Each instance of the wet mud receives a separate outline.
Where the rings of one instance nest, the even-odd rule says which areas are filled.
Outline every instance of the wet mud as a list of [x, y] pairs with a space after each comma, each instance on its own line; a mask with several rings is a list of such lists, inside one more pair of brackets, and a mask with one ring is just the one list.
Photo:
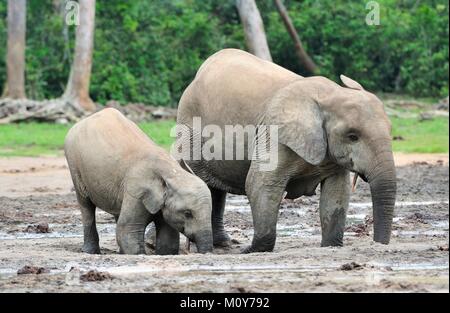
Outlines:
[[[321, 237], [318, 206], [319, 196], [304, 197], [291, 201], [283, 201], [279, 214], [276, 249], [271, 253], [240, 254], [240, 250], [250, 243], [253, 232], [250, 208], [247, 197], [228, 195], [225, 217], [226, 228], [234, 241], [230, 248], [216, 248], [213, 254], [202, 255], [194, 253], [195, 246], [188, 253], [183, 239], [178, 256], [137, 255], [119, 255], [116, 242], [114, 217], [97, 209], [97, 224], [100, 237], [101, 255], [89, 255], [81, 252], [82, 240], [81, 217], [67, 170], [61, 162], [48, 162], [50, 168], [46, 169], [44, 162], [12, 172], [16, 167], [6, 168], [0, 176], [0, 292], [393, 292], [449, 292], [449, 256], [448, 252], [449, 212], [448, 162], [420, 162], [398, 167], [398, 195], [391, 244], [385, 245], [372, 242], [373, 231], [370, 193], [367, 185], [361, 180], [351, 198], [343, 247], [320, 248]], [[27, 182], [18, 183], [25, 170], [29, 174]], [[56, 176], [57, 180], [50, 180], [46, 177]]]

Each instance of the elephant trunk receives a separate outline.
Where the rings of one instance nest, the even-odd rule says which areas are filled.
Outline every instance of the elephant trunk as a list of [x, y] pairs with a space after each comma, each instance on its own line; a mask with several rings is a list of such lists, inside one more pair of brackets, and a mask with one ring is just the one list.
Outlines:
[[396, 179], [395, 166], [392, 152], [388, 151], [379, 155], [374, 163], [374, 166], [367, 178], [370, 185], [373, 207], [374, 231], [374, 241], [385, 244], [389, 244], [395, 204], [396, 192]]
[[205, 253], [212, 252], [213, 250], [213, 238], [212, 231], [210, 230], [205, 230], [197, 233], [194, 237], [194, 241], [196, 245], [198, 253]]

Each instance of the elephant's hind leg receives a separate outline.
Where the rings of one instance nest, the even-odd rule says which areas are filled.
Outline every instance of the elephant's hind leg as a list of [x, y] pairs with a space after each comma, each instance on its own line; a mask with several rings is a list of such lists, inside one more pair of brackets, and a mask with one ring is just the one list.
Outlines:
[[226, 192], [221, 190], [210, 187], [211, 194], [212, 198], [212, 222], [213, 238], [213, 242], [214, 246], [225, 247], [230, 245], [230, 238], [224, 229], [223, 218], [224, 211], [226, 199]]
[[319, 208], [322, 233], [322, 239], [321, 246], [342, 246], [346, 220], [346, 216], [349, 204], [350, 184], [349, 177], [349, 173], [346, 169], [336, 174], [327, 178], [322, 182]]
[[83, 197], [77, 193], [77, 196], [80, 207], [82, 218], [84, 238], [84, 243], [82, 248], [82, 252], [93, 254], [100, 254], [99, 240], [99, 236], [96, 227], [96, 223], [95, 216], [96, 206], [92, 203], [90, 199]]

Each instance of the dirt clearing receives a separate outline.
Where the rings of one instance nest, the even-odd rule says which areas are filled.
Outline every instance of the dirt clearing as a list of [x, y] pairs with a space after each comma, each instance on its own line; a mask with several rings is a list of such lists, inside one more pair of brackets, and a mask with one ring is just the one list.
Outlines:
[[251, 214], [247, 198], [239, 196], [229, 196], [225, 216], [226, 228], [234, 240], [231, 249], [215, 249], [214, 254], [202, 255], [186, 252], [183, 242], [180, 256], [142, 255], [138, 256], [120, 255], [115, 240], [115, 225], [113, 217], [98, 210], [97, 219], [102, 255], [81, 254], [82, 236], [81, 218], [64, 158], [0, 158], [0, 292], [251, 292], [327, 292], [331, 291], [350, 292], [449, 292], [449, 260], [448, 247], [449, 219], [448, 155], [432, 155], [424, 156], [396, 155], [398, 183], [398, 194], [391, 245], [376, 244], [372, 241], [371, 200], [367, 184], [360, 181], [356, 192], [352, 194], [343, 248], [321, 248], [318, 206], [318, 196], [308, 197], [283, 202], [279, 215], [277, 244], [274, 253], [239, 254], [240, 249], [249, 244], [253, 233]]

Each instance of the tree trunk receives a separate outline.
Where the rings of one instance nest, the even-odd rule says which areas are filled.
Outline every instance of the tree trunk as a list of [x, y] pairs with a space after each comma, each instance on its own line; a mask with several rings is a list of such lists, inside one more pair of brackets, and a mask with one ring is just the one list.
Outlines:
[[76, 36], [74, 58], [69, 79], [63, 98], [67, 101], [71, 102], [72, 105], [88, 111], [94, 111], [96, 107], [89, 95], [89, 88], [92, 64], [93, 44], [94, 40], [95, 10], [95, 0], [79, 0], [79, 18], [80, 23], [77, 27], [76, 32]]
[[301, 64], [305, 70], [312, 74], [313, 74], [317, 71], [317, 67], [313, 61], [309, 56], [304, 49], [298, 34], [290, 18], [286, 9], [281, 0], [273, 0], [281, 17], [291, 37], [295, 44], [296, 53]]
[[268, 45], [265, 32], [263, 22], [260, 13], [254, 0], [237, 0], [236, 4], [242, 24], [244, 29], [246, 41], [249, 52], [265, 60], [272, 61], [272, 59]]
[[25, 89], [25, 45], [26, 23], [26, 0], [8, 0], [7, 26], [8, 30], [7, 51], [7, 57], [6, 61], [7, 67], [7, 80], [3, 96], [14, 99], [21, 99], [26, 98]]

